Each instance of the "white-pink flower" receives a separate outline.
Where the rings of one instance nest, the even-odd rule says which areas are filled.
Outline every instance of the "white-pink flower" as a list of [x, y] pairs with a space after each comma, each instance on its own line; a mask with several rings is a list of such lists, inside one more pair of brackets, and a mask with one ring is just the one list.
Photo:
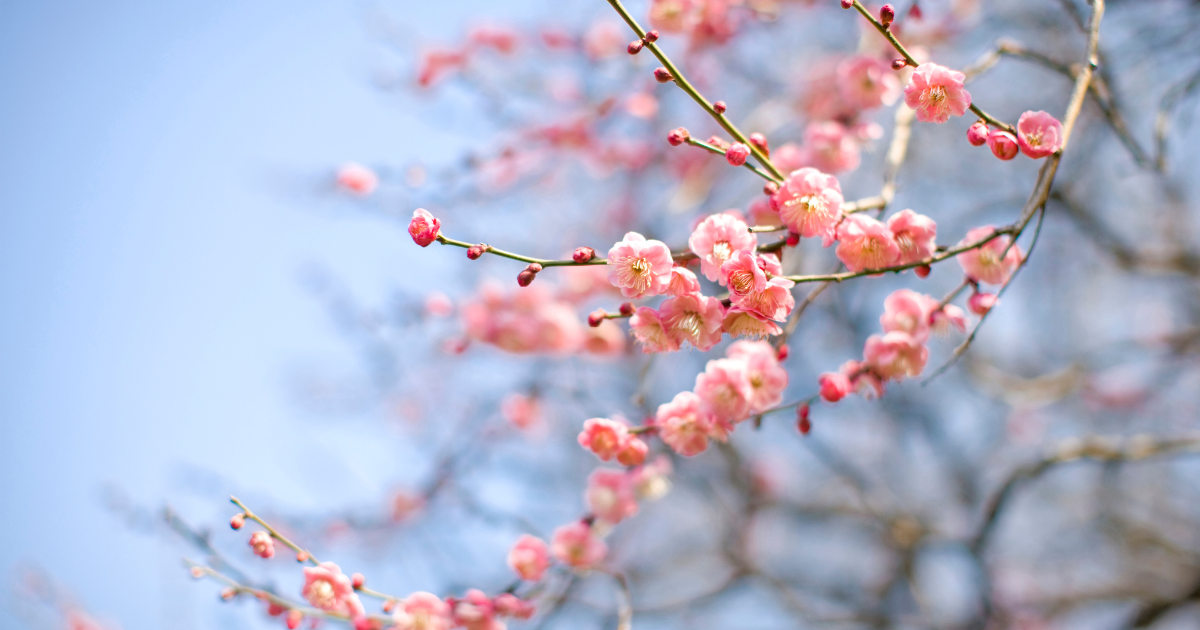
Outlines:
[[905, 103], [916, 112], [916, 119], [922, 122], [945, 123], [951, 115], [962, 116], [971, 104], [971, 96], [964, 86], [965, 74], [933, 63], [925, 63], [918, 66], [913, 72], [909, 83], [904, 89]]
[[616, 524], [627, 518], [634, 516], [639, 511], [631, 478], [624, 470], [596, 469], [589, 477], [585, 496], [585, 500], [589, 510], [596, 518], [611, 524]]
[[720, 341], [723, 333], [722, 326], [725, 309], [717, 298], [695, 293], [665, 300], [660, 306], [658, 313], [662, 326], [677, 344], [681, 345], [685, 342], [702, 351], [707, 351]]
[[424, 209], [418, 208], [413, 213], [408, 230], [415, 243], [422, 247], [426, 247], [438, 238], [440, 231], [440, 220], [435, 217]]
[[265, 559], [273, 558], [274, 552], [274, 545], [273, 540], [268, 532], [262, 531], [258, 531], [253, 533], [248, 543], [252, 548], [255, 554]]
[[454, 626], [450, 606], [434, 594], [426, 592], [414, 592], [397, 604], [392, 618], [396, 624], [395, 630], [449, 630]]
[[644, 353], [674, 352], [680, 349], [678, 341], [669, 332], [657, 311], [648, 307], [638, 307], [630, 320], [630, 329], [636, 339], [640, 342]]
[[747, 418], [750, 413], [752, 390], [745, 361], [733, 359], [718, 359], [707, 362], [705, 372], [697, 375], [694, 391], [713, 413], [718, 425], [717, 429], [726, 428]]
[[609, 250], [607, 258], [609, 265], [609, 281], [620, 290], [626, 298], [639, 298], [657, 295], [665, 291], [670, 282], [673, 262], [669, 249], [664, 243], [656, 240], [648, 240], [636, 232], [630, 232]]
[[959, 306], [948, 304], [941, 309], [932, 313], [930, 317], [932, 331], [939, 335], [947, 333], [952, 326], [960, 332], [965, 332], [966, 328], [966, 318], [964, 312]]
[[337, 564], [330, 562], [324, 562], [315, 567], [305, 567], [303, 570], [305, 582], [301, 594], [311, 605], [322, 610], [352, 617], [364, 615], [365, 610], [353, 588], [350, 577], [343, 574]]
[[907, 289], [899, 289], [888, 296], [884, 302], [884, 312], [879, 319], [884, 333], [897, 331], [906, 333], [919, 343], [923, 343], [929, 338], [932, 310], [937, 307], [938, 302], [929, 296]]
[[839, 226], [837, 232], [838, 246], [836, 250], [837, 257], [852, 271], [880, 269], [895, 265], [900, 255], [900, 248], [888, 227], [876, 219], [860, 214], [853, 214], [846, 217]]
[[701, 271], [707, 279], [724, 285], [724, 277], [721, 273], [721, 266], [737, 252], [744, 250], [753, 253], [757, 247], [757, 240], [754, 234], [749, 232], [747, 224], [739, 218], [730, 213], [722, 213], [709, 216], [699, 223], [688, 240], [689, 249], [698, 256], [701, 262]]
[[524, 534], [515, 542], [508, 555], [507, 560], [508, 564], [523, 580], [532, 581], [539, 581], [549, 565], [548, 547], [544, 541], [532, 535]]
[[627, 425], [623, 422], [606, 418], [593, 418], [585, 421], [583, 429], [577, 437], [578, 443], [584, 448], [591, 451], [603, 461], [611, 461], [621, 451], [625, 448], [630, 436]]
[[670, 281], [667, 288], [666, 293], [673, 296], [680, 296], [700, 292], [701, 288], [698, 279], [694, 273], [686, 268], [681, 266], [674, 266], [671, 271]]
[[842, 217], [841, 207], [844, 200], [838, 179], [813, 168], [806, 167], [792, 172], [771, 199], [772, 206], [779, 211], [781, 220], [789, 229], [805, 238], [821, 237], [823, 246], [827, 246], [833, 241], [838, 223]]
[[721, 274], [725, 280], [721, 284], [729, 286], [731, 299], [737, 304], [739, 299], [766, 288], [767, 278], [765, 273], [754, 254], [745, 250], [739, 250], [721, 266]]
[[931, 218], [916, 213], [908, 208], [888, 218], [887, 226], [891, 231], [899, 248], [900, 254], [895, 264], [910, 264], [924, 260], [932, 256], [936, 250], [936, 224]]
[[873, 372], [885, 380], [899, 380], [905, 377], [916, 377], [923, 371], [928, 358], [928, 349], [907, 333], [897, 331], [869, 337], [864, 348], [864, 362], [871, 367]]
[[715, 421], [712, 413], [695, 393], [688, 391], [678, 393], [670, 402], [659, 405], [656, 414], [655, 425], [663, 442], [681, 455], [691, 456], [701, 453], [707, 448], [709, 435], [713, 432]]
[[888, 64], [877, 57], [864, 55], [859, 55], [845, 60], [838, 64], [836, 73], [838, 89], [847, 104], [860, 109], [873, 109], [881, 106], [894, 104], [901, 94], [901, 86], [895, 71], [890, 68]]
[[766, 268], [775, 273], [781, 271], [777, 260], [772, 257], [757, 257], [743, 250], [725, 263], [722, 267], [733, 305], [745, 310], [752, 311], [767, 319], [783, 321], [794, 306], [795, 302], [790, 290], [795, 284], [791, 281], [778, 276], [768, 279]]
[[455, 601], [452, 612], [454, 625], [469, 630], [505, 630], [505, 624], [495, 619], [496, 609], [493, 601], [478, 589], [470, 589], [463, 598]]
[[761, 412], [778, 405], [782, 400], [782, 395], [788, 384], [788, 372], [780, 366], [776, 350], [770, 343], [763, 341], [739, 341], [730, 345], [726, 353], [728, 359], [739, 360], [745, 363], [747, 380], [750, 386], [748, 399], [751, 413]]
[[557, 528], [552, 536], [551, 551], [555, 558], [564, 563], [577, 569], [589, 569], [603, 560], [607, 553], [607, 548], [604, 542], [594, 534], [590, 526], [586, 523], [579, 521]]
[[1027, 111], [1021, 115], [1017, 124], [1018, 140], [1021, 151], [1027, 156], [1034, 159], [1044, 158], [1054, 153], [1062, 146], [1063, 138], [1063, 131], [1061, 123], [1052, 116], [1044, 111]]
[[782, 332], [781, 328], [769, 318], [764, 317], [756, 312], [734, 306], [727, 310], [723, 325], [724, 331], [734, 338], [762, 339]]
[[[956, 258], [968, 276], [974, 280], [988, 284], [999, 285], [1006, 283], [1011, 275], [1021, 263], [1022, 255], [1019, 247], [1014, 243], [1010, 249], [1011, 238], [1005, 234], [992, 239], [982, 246], [958, 254]], [[955, 246], [960, 247], [972, 245], [981, 241], [995, 232], [995, 228], [989, 225], [975, 228], [967, 232], [966, 237]]]

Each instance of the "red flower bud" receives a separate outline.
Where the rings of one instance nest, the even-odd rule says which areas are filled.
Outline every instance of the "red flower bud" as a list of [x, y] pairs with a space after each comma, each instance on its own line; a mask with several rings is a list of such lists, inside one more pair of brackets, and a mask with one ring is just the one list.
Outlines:
[[519, 273], [517, 279], [519, 287], [527, 287], [532, 283], [536, 276], [536, 274], [542, 270], [542, 266], [538, 263], [530, 263], [526, 268], [526, 269]]
[[641, 40], [636, 40], [629, 43], [627, 50], [628, 54], [633, 55], [637, 55], [642, 49], [645, 43]]
[[355, 590], [361, 589], [365, 583], [365, 577], [360, 573], [354, 573], [352, 576], [352, 585]]
[[580, 264], [590, 262], [595, 256], [595, 252], [593, 248], [589, 247], [580, 247], [575, 249], [572, 256], [573, 261]]
[[778, 192], [779, 186], [776, 182], [768, 181], [763, 185], [763, 191], [764, 195], [771, 196]]
[[777, 351], [777, 360], [782, 362], [787, 359], [790, 354], [790, 350], [788, 345], [782, 345]]
[[660, 83], [666, 83], [672, 81], [673, 77], [669, 71], [664, 67], [659, 67], [654, 70], [654, 76], [656, 80]]
[[309, 554], [305, 551], [301, 551], [297, 553], [296, 561], [302, 563], [306, 561], [310, 558]]
[[769, 148], [767, 139], [763, 134], [755, 132], [750, 134], [748, 138], [751, 145], [755, 146], [766, 155], [769, 157]]
[[622, 316], [629, 317], [633, 315], [635, 310], [634, 305], [630, 302], [625, 302], [620, 305], [619, 311]]
[[811, 429], [811, 422], [809, 417], [810, 409], [809, 405], [806, 403], [802, 403], [797, 410], [797, 428], [802, 435], [807, 435]]
[[741, 143], [733, 143], [726, 151], [725, 155], [728, 163], [734, 166], [739, 166], [744, 165], [750, 153], [749, 147]]
[[914, 273], [920, 278], [926, 278], [931, 272], [931, 265], [922, 265], [915, 268]]
[[681, 127], [675, 129], [668, 133], [667, 140], [673, 146], [678, 146], [687, 142], [690, 138], [690, 134], [686, 128]]
[[588, 315], [587, 321], [590, 327], [599, 327], [606, 317], [606, 312], [602, 309], [597, 309]]
[[486, 246], [482, 244], [471, 245], [467, 250], [467, 257], [471, 260], [477, 260], [486, 252]]
[[244, 524], [244, 514], [236, 514], [231, 518], [230, 525], [233, 530], [237, 530], [242, 528]]
[[786, 238], [786, 242], [785, 242], [788, 247], [794, 247], [798, 245], [800, 240], [800, 234], [795, 232], [789, 232]]
[[713, 108], [716, 113], [721, 114], [725, 113], [727, 110], [727, 104], [723, 101], [717, 101], [713, 104]]
[[841, 5], [843, 9], [849, 9], [853, 7], [853, 0], [841, 0]]
[[881, 22], [886, 29], [893, 21], [895, 17], [895, 11], [891, 4], [886, 4], [881, 8], [879, 17]]
[[897, 71], [902, 69], [908, 65], [906, 60], [902, 58], [897, 58], [892, 61], [891, 65], [892, 69]]
[[989, 293], [975, 293], [968, 299], [968, 307], [971, 312], [977, 315], [983, 316], [993, 308], [999, 301], [996, 295]]
[[987, 139], [989, 134], [989, 129], [986, 123], [981, 120], [971, 125], [967, 131], [967, 138], [970, 144], [974, 146], [982, 146], [987, 143]]
[[914, 1], [909, 10], [909, 15], [912, 19], [919, 20], [923, 17], [923, 13], [919, 6], [918, 2]]
[[286, 627], [290, 630], [296, 630], [299, 626], [303, 619], [303, 614], [299, 611], [294, 609], [288, 612], [286, 619]]
[[659, 34], [657, 30], [652, 30], [647, 32], [645, 37], [645, 41], [649, 43], [655, 43], [659, 38]]

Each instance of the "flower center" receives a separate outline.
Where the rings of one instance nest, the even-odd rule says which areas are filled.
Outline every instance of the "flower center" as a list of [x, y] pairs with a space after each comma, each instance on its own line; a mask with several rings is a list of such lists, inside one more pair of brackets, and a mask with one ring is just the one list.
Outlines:
[[933, 106], [941, 105], [947, 99], [947, 93], [945, 88], [939, 84], [928, 89], [925, 94], [925, 98], [928, 103]]
[[712, 252], [712, 256], [717, 263], [722, 263], [729, 259], [732, 252], [730, 244], [728, 241], [719, 241], [713, 245]]
[[914, 247], [914, 243], [911, 237], [908, 233], [903, 233], [895, 235], [897, 241], [902, 251], [908, 251]]
[[622, 285], [634, 288], [640, 292], [645, 292], [649, 287], [652, 281], [651, 272], [652, 267], [650, 262], [644, 258], [637, 258], [627, 261], [620, 274], [620, 278]]
[[309, 590], [309, 599], [312, 604], [318, 608], [325, 610], [334, 609], [336, 602], [336, 596], [332, 584], [326, 580], [319, 580], [313, 582]]
[[750, 292], [754, 287], [754, 273], [744, 270], [740, 270], [730, 274], [729, 282], [731, 289], [739, 295], [744, 295]]
[[1037, 147], [1042, 144], [1042, 139], [1043, 133], [1040, 129], [1033, 132], [1026, 134], [1026, 139], [1028, 144], [1032, 146]]
[[750, 379], [751, 386], [755, 389], [761, 388], [764, 384], [764, 380], [761, 374], [755, 373]]
[[698, 340], [702, 321], [698, 313], [689, 311], [680, 316], [675, 323], [675, 328], [686, 333], [689, 339]]

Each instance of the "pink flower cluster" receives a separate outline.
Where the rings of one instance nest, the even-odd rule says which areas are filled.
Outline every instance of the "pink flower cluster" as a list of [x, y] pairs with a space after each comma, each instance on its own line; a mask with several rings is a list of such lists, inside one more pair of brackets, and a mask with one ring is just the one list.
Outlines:
[[932, 332], [941, 332], [953, 327], [961, 331], [965, 330], [965, 315], [959, 307], [949, 304], [942, 306], [936, 298], [906, 289], [899, 289], [887, 297], [884, 303], [884, 312], [880, 319], [883, 333], [872, 335], [865, 343], [863, 361], [848, 361], [836, 372], [822, 374], [819, 379], [820, 396], [830, 402], [837, 402], [851, 393], [859, 393], [868, 397], [883, 396], [885, 382], [918, 376], [923, 370], [928, 359], [927, 342]]
[[739, 2], [728, 0], [652, 0], [650, 8], [650, 23], [653, 28], [666, 33], [684, 34], [689, 36], [689, 47], [694, 48], [723, 44], [736, 33], [737, 23], [736, 15], [730, 11]]
[[536, 612], [533, 603], [521, 599], [510, 593], [503, 593], [491, 598], [479, 590], [470, 588], [462, 598], [448, 597], [444, 600], [429, 592], [416, 592], [395, 603], [392, 630], [450, 630], [454, 628], [463, 628], [467, 630], [505, 630], [506, 625], [501, 618], [528, 619]]
[[635, 466], [644, 462], [648, 449], [646, 443], [630, 432], [627, 424], [621, 419], [594, 418], [585, 421], [583, 430], [578, 437], [578, 443], [598, 456], [601, 460], [606, 462], [616, 458], [619, 463], [628, 466]]
[[1061, 123], [1051, 115], [1043, 111], [1026, 111], [1019, 119], [1016, 129], [1016, 137], [1011, 133], [1002, 129], [989, 129], [988, 125], [981, 120], [973, 124], [968, 130], [968, 141], [975, 146], [987, 145], [995, 157], [1002, 160], [1011, 160], [1020, 152], [1033, 159], [1039, 159], [1050, 156], [1063, 147], [1064, 135]]
[[580, 352], [595, 356], [613, 356], [624, 351], [625, 341], [620, 327], [608, 320], [593, 328], [584, 326], [573, 303], [608, 287], [602, 279], [604, 266], [590, 266], [564, 270], [566, 282], [556, 295], [548, 283], [539, 282], [524, 288], [506, 290], [494, 283], [485, 283], [480, 289], [478, 295], [464, 303], [461, 310], [468, 338], [495, 346], [508, 352], [523, 354], [532, 353], [546, 353], [563, 354]]
[[337, 564], [330, 562], [324, 562], [315, 567], [307, 567], [303, 570], [305, 582], [302, 591], [302, 596], [313, 606], [321, 610], [355, 618], [365, 616], [365, 610], [354, 589], [351, 578], [342, 573]]
[[[991, 239], [985, 245], [958, 254], [956, 258], [969, 278], [973, 281], [996, 285], [1005, 285], [1012, 274], [1020, 265], [1023, 258], [1020, 248], [1006, 234]], [[981, 226], [968, 231], [965, 237], [958, 243], [958, 247], [974, 245], [993, 235], [996, 231], [993, 226]]]

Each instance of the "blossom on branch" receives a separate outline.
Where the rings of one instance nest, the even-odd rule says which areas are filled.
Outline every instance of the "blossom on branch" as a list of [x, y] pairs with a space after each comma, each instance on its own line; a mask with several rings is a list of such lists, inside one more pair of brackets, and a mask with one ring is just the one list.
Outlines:
[[916, 119], [922, 122], [944, 123], [952, 116], [962, 116], [971, 104], [971, 96], [964, 86], [965, 77], [963, 73], [930, 62], [921, 64], [913, 71], [911, 79], [904, 91], [906, 105], [916, 111]]

